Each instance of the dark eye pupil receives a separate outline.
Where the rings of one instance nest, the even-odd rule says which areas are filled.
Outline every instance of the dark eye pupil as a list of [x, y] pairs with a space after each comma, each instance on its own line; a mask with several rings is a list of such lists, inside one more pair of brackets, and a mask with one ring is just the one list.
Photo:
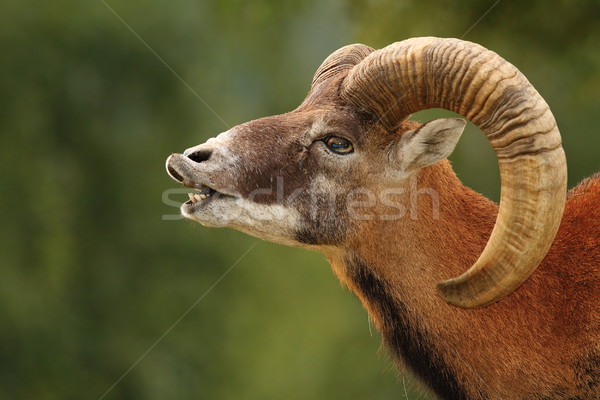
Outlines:
[[330, 137], [325, 140], [325, 142], [328, 148], [334, 152], [340, 154], [345, 154], [349, 153], [353, 151], [353, 147], [351, 143], [347, 140], [343, 138], [337, 137]]

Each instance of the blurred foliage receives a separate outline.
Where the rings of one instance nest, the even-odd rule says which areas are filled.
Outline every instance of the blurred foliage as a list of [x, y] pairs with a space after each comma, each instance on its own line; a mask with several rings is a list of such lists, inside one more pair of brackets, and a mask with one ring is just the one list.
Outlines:
[[[220, 0], [37, 2], [8, 1], [1, 4], [0, 123], [1, 206], [4, 211], [0, 232], [0, 318], [5, 326], [0, 333], [0, 399], [116, 399], [382, 399], [424, 396], [416, 383], [396, 373], [384, 351], [376, 355], [381, 342], [377, 333], [370, 334], [367, 316], [357, 301], [339, 286], [322, 256], [262, 242], [229, 230], [209, 230], [187, 221], [162, 220], [178, 211], [161, 200], [165, 190], [175, 187], [163, 170], [166, 155], [199, 143], [237, 123], [294, 109], [304, 97], [315, 69], [329, 53], [347, 43], [362, 42], [378, 47], [412, 36], [462, 37], [491, 48], [519, 67], [549, 102], [561, 128], [569, 162], [570, 185], [598, 170], [597, 117], [600, 113], [600, 4], [597, 0], [511, 1], [383, 0], [347, 2], [333, 1]], [[471, 126], [451, 159], [463, 181], [497, 200], [499, 183], [495, 159], [484, 138]], [[415, 116], [424, 119], [440, 114], [435, 111]], [[219, 282], [225, 270], [238, 261], [233, 270]]]

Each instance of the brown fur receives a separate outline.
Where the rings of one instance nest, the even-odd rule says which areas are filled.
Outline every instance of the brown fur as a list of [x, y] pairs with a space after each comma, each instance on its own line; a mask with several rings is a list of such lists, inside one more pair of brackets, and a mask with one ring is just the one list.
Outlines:
[[[464, 310], [447, 305], [434, 292], [435, 284], [463, 272], [477, 259], [484, 247], [495, 222], [498, 206], [460, 183], [446, 161], [422, 170], [419, 186], [432, 188], [440, 194], [440, 219], [433, 220], [429, 201], [419, 198], [419, 214], [416, 220], [408, 218], [388, 223], [377, 222], [357, 224], [345, 251], [329, 251], [330, 260], [338, 277], [360, 298], [386, 339], [390, 321], [382, 320], [382, 309], [378, 300], [364, 293], [348, 271], [348, 254], [358, 257], [385, 285], [395, 303], [409, 310], [411, 329], [417, 330], [427, 348], [435, 353], [468, 394], [466, 398], [579, 399], [597, 398], [600, 393], [599, 365], [600, 361], [600, 316], [596, 302], [600, 294], [600, 176], [590, 178], [570, 191], [565, 213], [557, 238], [545, 259], [530, 279], [517, 291], [500, 302], [479, 310]], [[437, 392], [441, 398], [452, 398], [450, 393]], [[392, 352], [401, 358], [406, 357], [392, 348]]]
[[[436, 284], [461, 274], [477, 260], [489, 238], [498, 210], [497, 205], [461, 184], [446, 160], [420, 170], [415, 180], [399, 173], [393, 159], [402, 133], [419, 126], [414, 122], [403, 122], [395, 133], [386, 131], [373, 116], [344, 104], [339, 97], [339, 85], [345, 73], [320, 83], [297, 110], [283, 115], [254, 120], [231, 129], [228, 135], [236, 139], [210, 143], [194, 148], [211, 154], [210, 158], [195, 162], [181, 155], [171, 156], [168, 169], [174, 178], [187, 184], [207, 185], [220, 192], [227, 188], [259, 205], [279, 204], [294, 215], [293, 226], [286, 225], [286, 220], [273, 220], [264, 225], [269, 232], [254, 231], [251, 219], [228, 225], [260, 237], [319, 250], [327, 255], [338, 278], [360, 298], [396, 359], [407, 364], [441, 399], [600, 399], [600, 316], [597, 302], [600, 297], [600, 176], [590, 178], [571, 191], [556, 240], [539, 268], [518, 290], [502, 300], [482, 309], [466, 310], [447, 305], [435, 292]], [[397, 204], [408, 205], [416, 199], [416, 207], [397, 219], [380, 218], [398, 210], [379, 202], [373, 207], [364, 207], [359, 218], [350, 216], [348, 202], [353, 189], [364, 188], [377, 194], [395, 185], [401, 185], [391, 199]], [[323, 139], [332, 134], [351, 140], [356, 151], [343, 157], [326, 150]], [[234, 201], [207, 201], [196, 217], [201, 223], [207, 215], [220, 219], [224, 209], [236, 211]], [[273, 227], [290, 237], [274, 237]], [[276, 189], [279, 180], [285, 184], [281, 196]], [[261, 196], [251, 197], [258, 190]]]

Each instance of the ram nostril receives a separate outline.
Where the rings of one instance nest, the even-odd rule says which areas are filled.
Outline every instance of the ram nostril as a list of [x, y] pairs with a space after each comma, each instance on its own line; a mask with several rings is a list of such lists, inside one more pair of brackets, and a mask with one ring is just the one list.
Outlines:
[[198, 163], [205, 161], [207, 161], [210, 157], [212, 153], [212, 150], [204, 149], [202, 150], [197, 150], [187, 155], [187, 157], [194, 161]]

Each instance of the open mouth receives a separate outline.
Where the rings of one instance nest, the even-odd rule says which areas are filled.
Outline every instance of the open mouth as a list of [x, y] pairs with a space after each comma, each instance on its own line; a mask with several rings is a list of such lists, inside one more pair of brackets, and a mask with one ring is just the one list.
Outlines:
[[185, 180], [181, 182], [184, 186], [195, 189], [198, 191], [188, 193], [189, 200], [184, 203], [185, 206], [192, 207], [197, 207], [206, 204], [214, 199], [232, 199], [236, 198], [236, 196], [218, 191], [204, 184], [196, 183]]
[[[207, 182], [194, 168], [194, 166], [190, 166], [191, 160], [187, 157], [180, 154], [173, 154], [167, 159], [166, 166], [169, 175], [179, 183], [189, 188], [195, 189], [195, 191], [188, 194], [189, 199], [183, 205], [188, 208], [187, 212], [191, 212], [199, 207], [204, 205], [216, 199], [223, 199], [227, 198], [232, 199], [236, 197], [235, 192], [226, 193], [217, 190], [209, 186], [205, 183], [198, 183], [198, 181], [203, 182]], [[222, 189], [226, 191], [229, 189]]]
[[205, 201], [210, 198], [216, 195], [221, 195], [221, 193], [207, 186], [199, 184], [185, 184], [184, 182], [185, 186], [192, 187], [198, 189], [198, 193], [188, 193], [189, 200], [184, 203], [185, 204], [190, 205], [199, 203]]
[[[204, 184], [194, 182], [187, 177], [186, 174], [181, 173], [176, 167], [178, 164], [182, 164], [182, 160], [189, 162], [188, 158], [178, 154], [173, 154], [167, 159], [166, 166], [169, 175], [175, 180], [185, 186], [190, 188], [197, 189], [198, 192], [188, 193], [189, 200], [184, 203], [184, 205], [190, 206], [205, 202], [212, 198], [216, 197], [223, 194]], [[184, 167], [182, 171], [186, 171]]]

